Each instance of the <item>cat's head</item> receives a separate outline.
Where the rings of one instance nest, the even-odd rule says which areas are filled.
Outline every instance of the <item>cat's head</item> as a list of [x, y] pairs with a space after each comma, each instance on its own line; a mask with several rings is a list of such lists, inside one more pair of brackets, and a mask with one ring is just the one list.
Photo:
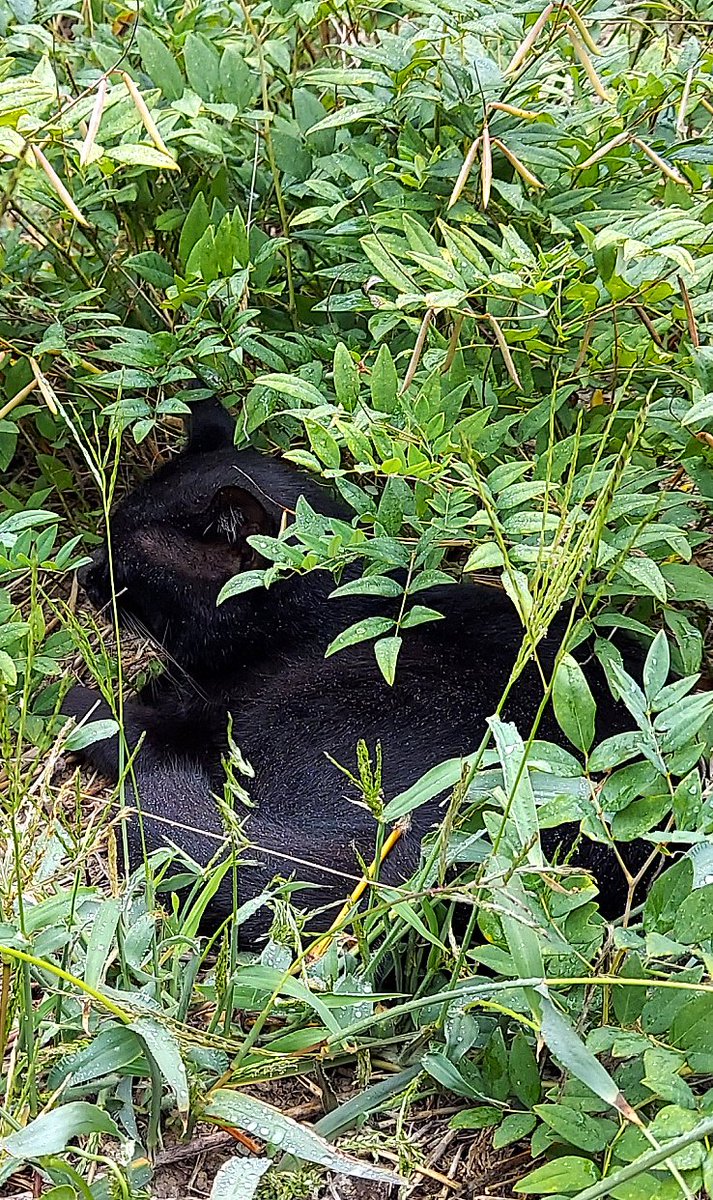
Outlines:
[[277, 535], [282, 523], [291, 521], [299, 495], [303, 495], [323, 513], [338, 511], [320, 486], [285, 462], [234, 447], [234, 422], [218, 400], [203, 400], [193, 406], [186, 449], [120, 501], [110, 516], [110, 536], [94, 554], [91, 563], [80, 570], [80, 581], [93, 605], [102, 610], [112, 602], [112, 580], [120, 614], [139, 624], [187, 670], [199, 673], [228, 670], [247, 648], [256, 646], [265, 633], [266, 609], [275, 608], [277, 590], [286, 598], [285, 585], [245, 592], [217, 607], [217, 597], [224, 584], [234, 575], [261, 565], [260, 558], [247, 539], [255, 534]]

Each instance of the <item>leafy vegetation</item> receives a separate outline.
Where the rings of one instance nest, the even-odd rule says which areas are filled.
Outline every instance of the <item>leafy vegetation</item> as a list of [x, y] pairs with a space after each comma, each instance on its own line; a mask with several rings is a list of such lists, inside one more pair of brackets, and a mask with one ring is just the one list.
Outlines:
[[[4, 0], [1, 61], [0, 463], [8, 477], [0, 495], [0, 722], [3, 798], [0, 1036], [4, 1057], [0, 1188], [32, 1175], [53, 1199], [141, 1195], [151, 1185], [147, 1154], [203, 1119], [238, 1130], [259, 1157], [233, 1159], [218, 1172], [214, 1197], [318, 1195], [324, 1167], [378, 1183], [426, 1167], [403, 1132], [411, 1108], [441, 1090], [463, 1103], [450, 1122], [460, 1138], [488, 1129], [494, 1150], [526, 1143], [533, 1161], [512, 1185], [518, 1195], [660, 1200], [713, 1194], [712, 790], [701, 761], [711, 752], [713, 701], [698, 685], [713, 600], [707, 525], [713, 488], [713, 201], [713, 55], [707, 5], [503, 4], [424, 0], [373, 7], [319, 0], [123, 6]], [[500, 580], [523, 619], [522, 669], [561, 604], [573, 615], [550, 690], [570, 752], [493, 717], [488, 737], [465, 763], [446, 763], [401, 797], [379, 797], [377, 748], [360, 747], [357, 770], [375, 817], [375, 839], [427, 797], [451, 794], [447, 815], [408, 888], [374, 887], [311, 961], [301, 918], [278, 881], [272, 939], [258, 961], [245, 961], [229, 934], [207, 945], [196, 933], [211, 884], [184, 865], [194, 890], [179, 904], [164, 853], [128, 880], [117, 867], [115, 807], [90, 803], [57, 759], [72, 746], [55, 715], [68, 671], [78, 664], [120, 700], [132, 656], [69, 595], [71, 571], [100, 536], [112, 497], [135, 466], [163, 455], [196, 375], [239, 413], [239, 437], [331, 480], [355, 513], [351, 523], [322, 519], [303, 504], [292, 527], [258, 546], [271, 567], [227, 587], [261, 586], [283, 573], [365, 562], [364, 590], [403, 597], [400, 621], [345, 630], [329, 650], [371, 638], [379, 668], [392, 681], [409, 627], [438, 616], [419, 603], [419, 590], [459, 569]], [[574, 818], [587, 836], [617, 844], [644, 836], [663, 871], [640, 906], [631, 877], [624, 916], [605, 925], [590, 880], [542, 860], [538, 831]], [[247, 1085], [357, 1062], [359, 1091], [309, 1128], [254, 1095]], [[569, 649], [592, 630], [613, 690], [631, 713], [631, 733], [595, 744], [593, 699]], [[622, 626], [648, 651], [642, 682], [628, 676], [607, 637]], [[394, 1137], [362, 1124], [387, 1108], [399, 1114]], [[455, 895], [472, 902], [466, 931], [452, 927]]]

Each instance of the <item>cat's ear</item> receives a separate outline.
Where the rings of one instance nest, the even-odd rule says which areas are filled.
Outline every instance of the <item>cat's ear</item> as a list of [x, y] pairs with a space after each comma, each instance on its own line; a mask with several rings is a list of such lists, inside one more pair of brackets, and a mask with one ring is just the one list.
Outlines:
[[261, 533], [269, 534], [274, 532], [274, 524], [265, 507], [250, 492], [238, 486], [228, 485], [217, 489], [213, 496], [210, 506], [210, 526], [213, 531], [231, 544], [244, 543], [246, 538], [251, 535]]
[[201, 400], [192, 405], [190, 417], [187, 417], [188, 437], [186, 453], [204, 453], [234, 446], [235, 421], [216, 397], [210, 397]]

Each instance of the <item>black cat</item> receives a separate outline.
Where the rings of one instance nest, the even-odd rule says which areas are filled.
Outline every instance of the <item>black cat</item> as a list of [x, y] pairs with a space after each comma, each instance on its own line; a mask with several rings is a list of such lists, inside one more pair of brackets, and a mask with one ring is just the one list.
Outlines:
[[[522, 626], [510, 601], [496, 586], [441, 585], [419, 594], [417, 599], [446, 618], [406, 631], [393, 688], [381, 678], [370, 644], [353, 646], [325, 660], [324, 649], [338, 632], [362, 616], [395, 611], [398, 601], [353, 596], [329, 600], [335, 582], [325, 570], [288, 578], [216, 605], [219, 590], [231, 576], [258, 564], [247, 537], [259, 532], [275, 535], [302, 495], [320, 514], [350, 518], [323, 486], [286, 463], [233, 447], [233, 421], [216, 400], [195, 405], [187, 448], [122, 501], [110, 519], [114, 580], [120, 611], [139, 620], [186, 675], [183, 687], [172, 677], [124, 707], [125, 734], [130, 747], [146, 734], [134, 767], [149, 850], [169, 838], [202, 864], [214, 857], [223, 828], [212, 796], [223, 794], [227, 715], [231, 714], [234, 740], [254, 769], [254, 778], [244, 780], [255, 807], [247, 810], [245, 829], [253, 846], [238, 871], [239, 903], [261, 894], [276, 874], [296, 877], [314, 886], [296, 895], [309, 908], [337, 903], [361, 874], [358, 856], [371, 860], [376, 825], [347, 778], [330, 759], [354, 770], [357, 739], [383, 746], [383, 787], [387, 800], [408, 787], [438, 762], [474, 751], [498, 703], [522, 642]], [[381, 877], [391, 883], [407, 879], [417, 865], [422, 837], [443, 816], [437, 800], [414, 811], [409, 829], [386, 860]], [[585, 841], [577, 860], [598, 874], [605, 911], [615, 912], [626, 894], [621, 870], [605, 846]], [[505, 715], [527, 736], [543, 694], [539, 673], [530, 666], [517, 684]], [[108, 553], [105, 545], [81, 573], [81, 582], [94, 605], [106, 606], [111, 596]], [[621, 716], [597, 668], [591, 670], [591, 686], [600, 699], [600, 736], [622, 728]], [[118, 778], [118, 740], [99, 741], [81, 752], [85, 760], [113, 781]], [[111, 715], [94, 691], [78, 686], [70, 691], [62, 711], [81, 719], [96, 705], [92, 720]], [[263, 906], [241, 926], [241, 944], [252, 945], [268, 929], [272, 913]], [[233, 910], [232, 880], [228, 873], [210, 906], [210, 923], [217, 924]], [[540, 661], [549, 672], [564, 631], [558, 620], [538, 649]], [[562, 741], [554, 716], [547, 712], [538, 736]], [[129, 838], [132, 858], [141, 859], [138, 822], [131, 820]], [[326, 928], [336, 910], [313, 917], [309, 928]]]

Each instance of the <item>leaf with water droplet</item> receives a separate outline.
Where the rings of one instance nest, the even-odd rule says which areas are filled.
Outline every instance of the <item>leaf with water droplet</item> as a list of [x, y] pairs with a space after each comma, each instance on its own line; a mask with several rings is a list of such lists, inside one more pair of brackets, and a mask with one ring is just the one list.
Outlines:
[[334, 1172], [396, 1187], [404, 1182], [395, 1172], [383, 1169], [354, 1158], [335, 1149], [312, 1129], [299, 1123], [263, 1101], [243, 1093], [222, 1088], [211, 1093], [203, 1115], [206, 1119], [250, 1131], [260, 1130], [258, 1136], [269, 1143], [279, 1144], [281, 1149], [305, 1161], [316, 1163]]

